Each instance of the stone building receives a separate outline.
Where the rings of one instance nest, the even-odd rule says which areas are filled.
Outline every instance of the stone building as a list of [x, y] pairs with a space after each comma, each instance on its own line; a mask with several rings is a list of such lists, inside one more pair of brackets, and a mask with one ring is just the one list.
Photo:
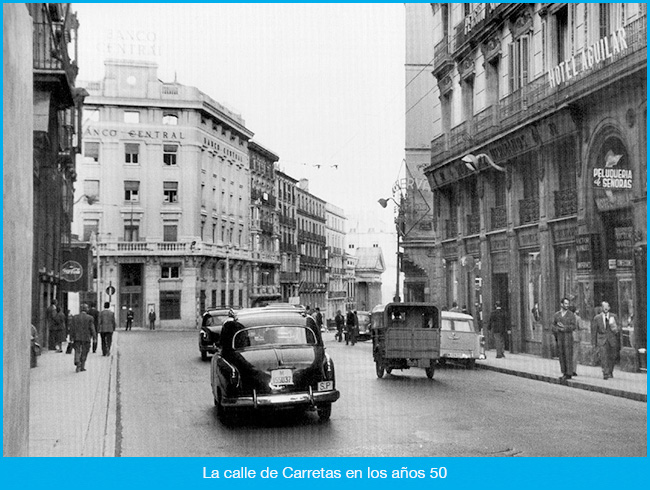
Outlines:
[[343, 209], [328, 203], [325, 205], [326, 217], [326, 236], [327, 258], [327, 277], [328, 281], [326, 310], [323, 314], [329, 319], [333, 319], [337, 311], [346, 312], [346, 305], [347, 291], [345, 287], [345, 226], [346, 218]]
[[[261, 250], [254, 258], [250, 242], [251, 186], [248, 144], [253, 135], [241, 117], [194, 87], [160, 81], [157, 76], [157, 66], [152, 62], [108, 60], [105, 64], [104, 80], [85, 84], [89, 94], [84, 107], [84, 150], [77, 167], [79, 175], [76, 196], [80, 201], [75, 210], [75, 231], [84, 242], [96, 237], [99, 265], [95, 283], [102, 299], [114, 301], [120, 324], [124, 324], [127, 308], [135, 311], [135, 326], [143, 325], [149, 310], [156, 310], [161, 328], [195, 328], [201, 312], [208, 306], [249, 306], [251, 302], [253, 279]], [[269, 251], [262, 263], [276, 263]]]
[[279, 248], [281, 257], [280, 272], [280, 279], [281, 297], [283, 302], [300, 303], [299, 293], [300, 277], [300, 258], [298, 248], [298, 234], [296, 214], [297, 207], [296, 202], [296, 191], [297, 180], [276, 169], [275, 174], [277, 191], [279, 234]]
[[567, 296], [578, 310], [582, 332], [582, 362], [591, 362], [589, 324], [602, 300], [608, 300], [622, 321], [622, 368], [634, 370], [645, 366], [646, 330], [646, 4], [535, 3], [465, 4], [407, 4], [407, 104], [413, 107], [407, 114], [407, 168], [415, 183], [426, 177], [430, 189], [408, 188], [406, 199], [412, 209], [432, 209], [430, 219], [416, 223], [424, 213], [404, 217], [407, 227], [415, 226], [417, 236], [406, 237], [403, 243], [409, 284], [418, 284], [418, 295], [441, 304], [465, 303], [474, 315], [485, 321], [497, 300], [507, 309], [512, 327], [510, 350], [551, 357], [556, 349], [547, 325], [561, 298]]

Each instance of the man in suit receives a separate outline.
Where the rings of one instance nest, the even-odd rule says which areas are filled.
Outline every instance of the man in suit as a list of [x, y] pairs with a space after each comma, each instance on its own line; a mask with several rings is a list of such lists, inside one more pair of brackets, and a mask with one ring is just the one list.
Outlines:
[[113, 333], [116, 328], [115, 314], [110, 309], [110, 302], [104, 302], [104, 309], [99, 313], [98, 326], [98, 330], [101, 337], [102, 351], [102, 356], [109, 356], [111, 347]]
[[560, 305], [561, 309], [554, 314], [553, 318], [552, 327], [551, 327], [557, 342], [558, 354], [562, 375], [559, 381], [564, 381], [571, 379], [574, 371], [573, 366], [573, 333], [577, 326], [577, 320], [575, 314], [569, 310], [569, 302], [568, 298], [562, 298]]
[[498, 300], [495, 304], [495, 309], [491, 314], [488, 323], [488, 330], [492, 332], [494, 336], [496, 351], [496, 358], [505, 358], [504, 352], [505, 346], [505, 335], [507, 335], [508, 327], [508, 319], [505, 312], [501, 307], [501, 304]]
[[613, 377], [613, 369], [618, 348], [617, 335], [619, 331], [619, 327], [617, 323], [616, 315], [610, 312], [610, 304], [604, 300], [601, 304], [601, 312], [593, 318], [591, 328], [592, 346], [598, 349], [604, 380]]
[[80, 313], [71, 319], [71, 336], [74, 340], [76, 372], [86, 371], [85, 364], [90, 347], [91, 342], [96, 336], [93, 317], [88, 314], [88, 305], [82, 304]]

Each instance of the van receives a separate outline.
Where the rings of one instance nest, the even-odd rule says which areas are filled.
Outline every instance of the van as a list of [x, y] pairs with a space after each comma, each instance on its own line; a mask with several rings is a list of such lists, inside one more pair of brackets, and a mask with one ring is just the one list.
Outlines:
[[485, 350], [485, 339], [481, 332], [477, 330], [474, 319], [471, 315], [456, 312], [446, 311], [441, 311], [441, 326], [440, 361], [441, 364], [448, 360], [465, 364], [469, 368], [474, 369], [476, 359], [486, 359]]

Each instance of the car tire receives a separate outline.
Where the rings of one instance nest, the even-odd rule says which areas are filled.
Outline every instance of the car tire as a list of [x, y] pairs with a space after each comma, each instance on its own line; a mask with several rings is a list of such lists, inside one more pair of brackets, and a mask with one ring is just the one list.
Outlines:
[[206, 351], [202, 350], [201, 351], [201, 360], [203, 361], [207, 361], [208, 359], [208, 353]]
[[377, 377], [381, 379], [384, 375], [384, 368], [383, 364], [378, 361], [376, 361], [376, 373]]
[[426, 374], [427, 378], [432, 379], [434, 376], [434, 360], [431, 360], [430, 362], [430, 366], [426, 368], [425, 369]]
[[222, 423], [227, 425], [231, 420], [229, 412], [225, 408], [221, 402], [221, 393], [218, 391], [217, 396], [214, 400], [216, 408], [216, 413], [217, 417]]
[[330, 419], [332, 408], [332, 404], [330, 403], [325, 403], [323, 404], [319, 404], [317, 407], [317, 411], [320, 423], [321, 422], [326, 422]]

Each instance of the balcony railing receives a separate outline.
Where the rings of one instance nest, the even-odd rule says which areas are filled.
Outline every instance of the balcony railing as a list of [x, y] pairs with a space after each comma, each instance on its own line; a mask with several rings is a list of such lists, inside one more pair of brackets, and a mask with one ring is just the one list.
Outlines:
[[491, 208], [490, 216], [491, 220], [490, 222], [491, 226], [491, 230], [494, 230], [504, 228], [507, 226], [507, 209], [504, 205], [500, 207]]
[[296, 283], [299, 282], [300, 278], [300, 274], [297, 272], [280, 272], [280, 282], [286, 283], [288, 282], [292, 283]]
[[73, 88], [78, 71], [76, 64], [72, 63], [69, 57], [66, 39], [69, 35], [65, 31], [65, 25], [61, 22], [34, 22], [33, 27], [34, 31], [33, 58], [33, 65], [35, 70], [49, 72], [60, 72], [66, 76], [69, 86]]
[[564, 190], [554, 192], [554, 201], [555, 217], [562, 217], [574, 215], [577, 213], [577, 189], [573, 188], [569, 188]]
[[539, 199], [526, 199], [522, 200], [519, 200], [519, 212], [520, 224], [524, 224], [533, 223], [539, 221]]
[[466, 215], [467, 225], [467, 234], [470, 235], [478, 234], [480, 230], [480, 216], [478, 213]]
[[347, 291], [344, 290], [340, 291], [328, 291], [326, 296], [330, 299], [336, 299], [345, 298], [347, 295]]
[[279, 295], [281, 294], [281, 290], [280, 286], [272, 285], [257, 285], [252, 287], [252, 296], [268, 296]]

